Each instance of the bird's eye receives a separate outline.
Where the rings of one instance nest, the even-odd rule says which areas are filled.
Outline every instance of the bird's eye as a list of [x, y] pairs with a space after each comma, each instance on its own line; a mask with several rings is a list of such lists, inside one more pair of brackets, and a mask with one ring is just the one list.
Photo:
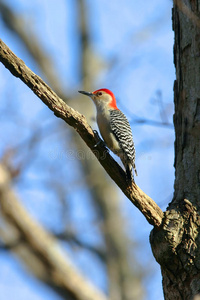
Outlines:
[[102, 92], [100, 92], [99, 91], [98, 96], [101, 96], [102, 94]]

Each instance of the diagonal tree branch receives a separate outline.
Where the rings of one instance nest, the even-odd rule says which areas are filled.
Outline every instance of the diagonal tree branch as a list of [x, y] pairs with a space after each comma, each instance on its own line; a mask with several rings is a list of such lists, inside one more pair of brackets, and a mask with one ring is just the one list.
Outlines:
[[13, 53], [1, 39], [0, 42], [0, 60], [9, 71], [15, 76], [21, 79], [53, 112], [56, 116], [62, 119], [76, 130], [94, 154], [109, 175], [129, 199], [143, 214], [149, 223], [155, 226], [159, 226], [162, 222], [163, 212], [155, 202], [147, 195], [133, 182], [131, 186], [127, 184], [126, 180], [125, 173], [122, 169], [109, 154], [104, 146], [100, 145], [95, 147], [98, 138], [89, 125], [85, 117], [70, 107], [52, 91], [50, 87], [38, 76], [27, 67], [24, 62]]

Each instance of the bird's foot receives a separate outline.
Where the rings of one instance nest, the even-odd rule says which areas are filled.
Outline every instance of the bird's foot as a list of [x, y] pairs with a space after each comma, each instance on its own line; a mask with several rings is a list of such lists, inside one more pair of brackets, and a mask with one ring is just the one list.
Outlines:
[[99, 145], [101, 144], [102, 146], [106, 146], [105, 142], [100, 138], [98, 131], [94, 130], [93, 131], [96, 137], [97, 142], [94, 146], [95, 148]]

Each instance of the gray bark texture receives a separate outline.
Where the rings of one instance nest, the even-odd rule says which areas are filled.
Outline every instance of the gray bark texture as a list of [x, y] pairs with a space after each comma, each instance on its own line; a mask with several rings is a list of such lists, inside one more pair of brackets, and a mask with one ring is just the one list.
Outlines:
[[165, 213], [161, 227], [152, 231], [150, 238], [153, 253], [157, 261], [160, 265], [163, 278], [163, 285], [164, 295], [166, 300], [185, 299], [200, 299], [200, 238], [199, 234], [200, 220], [199, 214], [200, 210], [200, 17], [200, 4], [198, 0], [182, 1], [174, 1], [173, 14], [173, 29], [175, 34], [174, 51], [174, 61], [176, 69], [176, 79], [174, 85], [174, 95], [175, 111], [174, 115], [175, 137], [175, 173], [174, 196]]

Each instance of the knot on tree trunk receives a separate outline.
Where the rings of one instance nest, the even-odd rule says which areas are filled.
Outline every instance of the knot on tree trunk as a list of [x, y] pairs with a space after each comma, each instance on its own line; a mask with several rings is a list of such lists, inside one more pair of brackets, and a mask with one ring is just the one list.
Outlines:
[[[188, 199], [184, 199], [181, 206], [173, 208], [165, 212], [161, 226], [153, 229], [150, 235], [150, 240], [153, 253], [158, 263], [162, 266], [166, 266], [170, 269], [175, 270], [178, 268], [179, 263], [181, 263], [181, 266], [188, 266], [193, 263], [196, 256], [197, 255], [196, 250], [198, 242], [198, 227], [200, 223], [200, 217], [197, 213], [196, 209]], [[181, 262], [178, 263], [177, 258], [177, 254], [181, 254]], [[196, 263], [198, 263], [200, 268], [200, 261]]]
[[200, 252], [197, 248], [197, 245], [200, 244], [200, 239], [198, 231], [198, 227], [200, 223], [200, 217], [197, 213], [196, 209], [189, 200], [185, 199], [181, 202], [181, 205], [175, 207], [171, 205], [169, 210], [165, 212], [161, 226], [153, 229], [150, 235], [150, 240], [153, 254], [158, 263], [161, 265], [161, 270], [164, 276], [163, 284], [164, 292], [170, 289], [172, 293], [178, 293], [176, 298], [171, 297], [167, 294], [166, 299], [190, 299], [180, 294], [180, 296], [178, 291], [188, 291], [188, 285], [194, 296], [200, 293]]

